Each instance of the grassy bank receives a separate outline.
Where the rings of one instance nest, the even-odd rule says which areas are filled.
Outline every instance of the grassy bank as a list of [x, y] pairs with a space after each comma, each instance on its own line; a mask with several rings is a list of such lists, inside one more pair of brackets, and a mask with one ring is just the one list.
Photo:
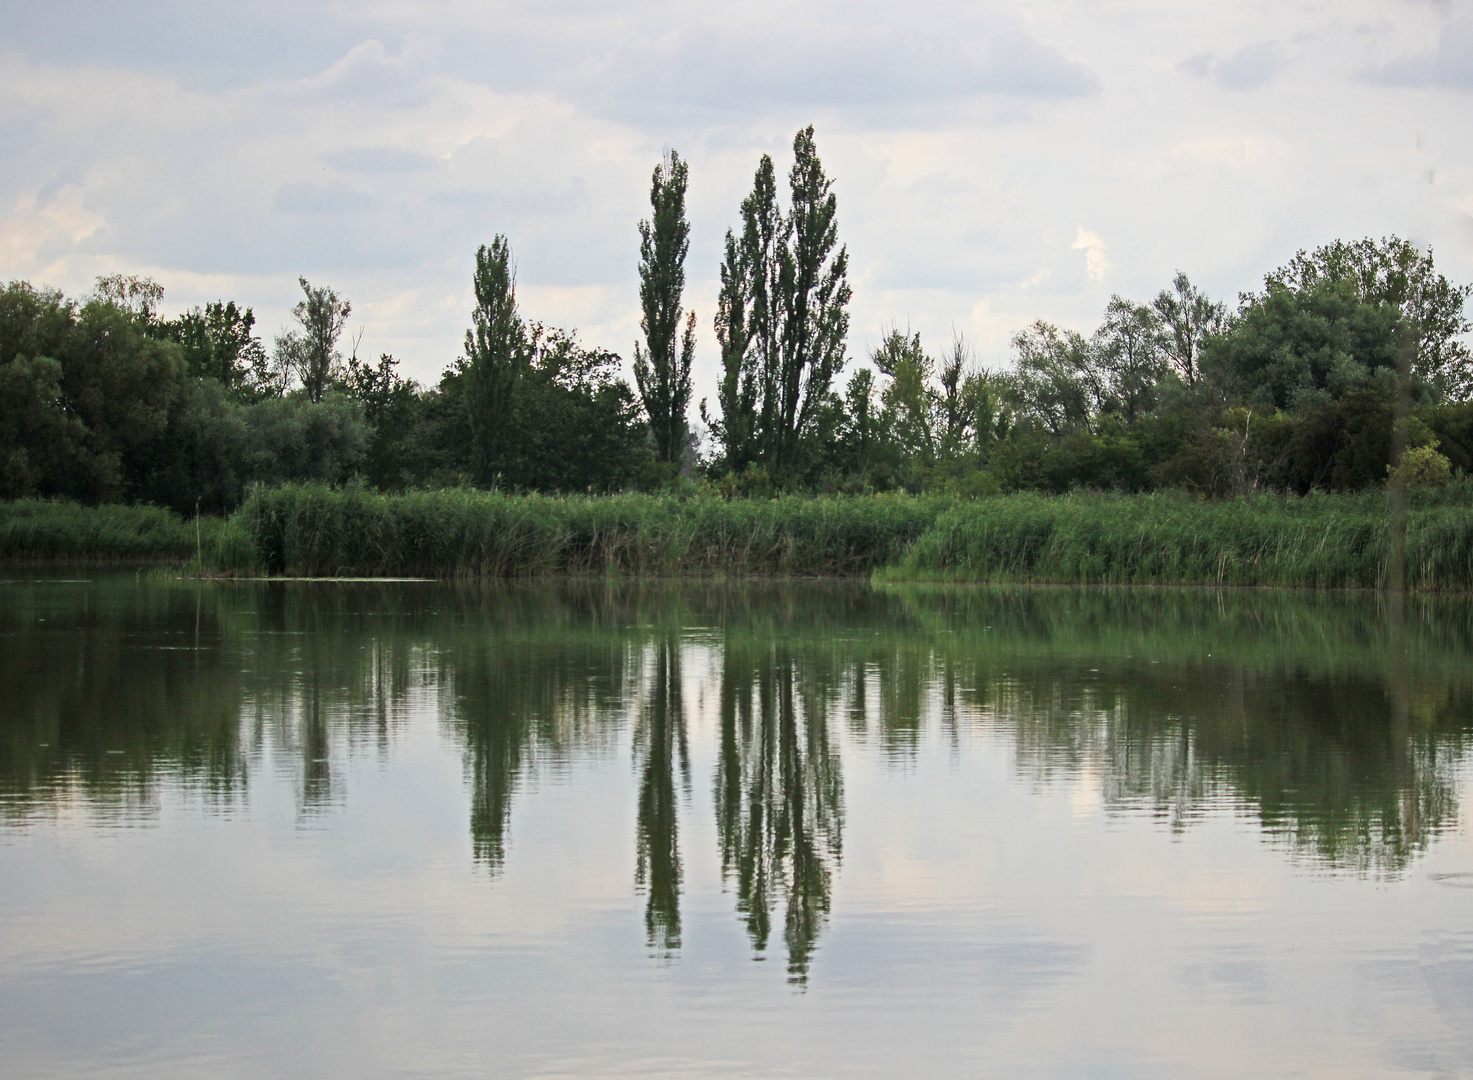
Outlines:
[[[1350, 496], [1262, 497], [1231, 501], [1199, 501], [1175, 494], [1052, 497], [1019, 495], [959, 504], [945, 511], [897, 565], [884, 569], [884, 575], [895, 579], [1073, 583], [1261, 585], [1326, 588], [1384, 588], [1392, 549], [1392, 530], [1383, 493]], [[1473, 585], [1473, 507], [1431, 504], [1413, 508], [1408, 515], [1405, 560], [1408, 586], [1419, 589], [1467, 589]]]
[[201, 552], [208, 556], [218, 551], [225, 524], [220, 518], [187, 519], [166, 509], [146, 506], [83, 506], [72, 502], [35, 499], [0, 502], [0, 559], [92, 563], [121, 562], [148, 563], [192, 563]]
[[[226, 573], [331, 576], [515, 577], [560, 574], [676, 575], [749, 574], [881, 577], [888, 580], [1146, 584], [1264, 585], [1321, 588], [1385, 588], [1393, 541], [1383, 493], [1209, 502], [1177, 494], [1045, 496], [1022, 494], [976, 500], [875, 496], [727, 500], [711, 497], [509, 495], [461, 490], [382, 495], [358, 489], [290, 486], [256, 490], [230, 520], [186, 520], [162, 510], [31, 501], [0, 505], [0, 558], [190, 561], [199, 547], [206, 567]], [[1407, 585], [1426, 590], [1473, 590], [1473, 505], [1460, 498], [1424, 498], [1407, 516]]]
[[563, 573], [864, 575], [899, 559], [949, 504], [935, 500], [888, 496], [849, 498], [788, 497], [769, 500], [683, 499], [634, 494], [603, 496], [518, 496], [462, 490], [387, 495], [307, 486], [255, 491], [230, 522], [239, 534], [222, 554], [222, 570], [260, 569], [293, 575], [520, 576]]

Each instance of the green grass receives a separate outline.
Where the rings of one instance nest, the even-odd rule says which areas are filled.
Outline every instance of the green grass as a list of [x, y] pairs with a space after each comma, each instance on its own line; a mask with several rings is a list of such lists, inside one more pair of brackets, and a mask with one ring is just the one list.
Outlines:
[[290, 575], [357, 575], [514, 577], [566, 573], [864, 575], [900, 557], [948, 504], [936, 500], [894, 496], [733, 500], [640, 495], [584, 496], [510, 495], [462, 490], [386, 495], [316, 486], [293, 486], [254, 492], [230, 522], [248, 542], [222, 552], [222, 570], [260, 569]]
[[[96, 507], [36, 500], [0, 504], [0, 558], [190, 562], [199, 549], [206, 569], [232, 574], [510, 578], [566, 574], [639, 576], [718, 575], [876, 576], [884, 580], [1104, 584], [1248, 585], [1320, 588], [1385, 588], [1393, 538], [1383, 493], [1296, 498], [1269, 496], [1211, 503], [1180, 494], [1047, 496], [1022, 494], [967, 500], [895, 495], [727, 500], [712, 496], [547, 496], [452, 490], [391, 495], [307, 485], [255, 490], [231, 519], [187, 520], [165, 510], [142, 507]], [[1406, 584], [1420, 590], [1473, 590], [1473, 507], [1466, 498], [1421, 498], [1407, 515]]]
[[[1102, 584], [1186, 584], [1385, 588], [1393, 538], [1384, 494], [1286, 498], [1270, 496], [1212, 503], [1173, 493], [1134, 496], [1076, 495], [1061, 497], [1018, 495], [959, 504], [946, 511], [897, 564], [882, 573], [891, 579]], [[1406, 541], [1407, 585], [1420, 589], [1467, 589], [1473, 585], [1473, 510], [1465, 506], [1433, 505], [1409, 512]]]
[[27, 499], [0, 503], [0, 559], [84, 562], [152, 562], [181, 563], [194, 561], [198, 550], [208, 555], [217, 550], [227, 525], [220, 518], [202, 517], [197, 523], [164, 508], [111, 505], [91, 507], [60, 500]]

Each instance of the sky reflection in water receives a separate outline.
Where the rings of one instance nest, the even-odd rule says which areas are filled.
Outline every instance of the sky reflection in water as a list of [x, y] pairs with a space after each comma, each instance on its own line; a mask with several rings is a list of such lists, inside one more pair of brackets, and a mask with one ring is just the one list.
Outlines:
[[1473, 728], [1473, 608], [1463, 601], [1253, 592], [884, 589], [826, 584], [681, 585], [181, 584], [117, 574], [67, 582], [14, 572], [0, 583], [0, 1052], [13, 1076], [343, 1075], [1300, 1075], [1458, 1074], [1473, 1062], [1473, 878], [1468, 751]]

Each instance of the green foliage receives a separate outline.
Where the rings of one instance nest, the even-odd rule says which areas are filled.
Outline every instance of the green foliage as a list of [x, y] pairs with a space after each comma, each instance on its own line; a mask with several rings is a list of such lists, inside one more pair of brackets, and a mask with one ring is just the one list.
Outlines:
[[298, 279], [305, 297], [293, 309], [292, 315], [300, 328], [279, 336], [275, 343], [275, 364], [283, 385], [294, 375], [309, 399], [316, 404], [341, 375], [344, 360], [337, 346], [352, 308], [350, 302], [328, 287], [312, 287], [304, 276]]
[[1107, 398], [1107, 385], [1085, 338], [1075, 331], [1062, 330], [1048, 323], [1039, 321], [1014, 336], [1015, 368], [1007, 382], [1012, 403], [1020, 418], [1040, 426], [1053, 435], [1060, 436], [1087, 427], [1092, 417], [1103, 411]]
[[1178, 272], [1173, 280], [1171, 288], [1160, 292], [1151, 305], [1160, 320], [1163, 346], [1168, 360], [1182, 384], [1189, 389], [1196, 389], [1203, 374], [1200, 367], [1203, 352], [1207, 344], [1222, 331], [1227, 321], [1225, 305], [1212, 300], [1191, 283], [1186, 273]]
[[[1156, 308], [1113, 295], [1109, 301], [1101, 325], [1090, 342], [1095, 364], [1104, 374], [1108, 391], [1107, 411], [1117, 412], [1129, 423], [1152, 411], [1158, 403], [1158, 388], [1170, 371], [1169, 332]], [[1178, 284], [1180, 288], [1191, 289], [1183, 274]], [[1168, 312], [1175, 309], [1168, 303]]]
[[231, 522], [252, 539], [251, 561], [279, 574], [310, 575], [523, 576], [556, 573], [689, 573], [865, 574], [895, 559], [930, 525], [945, 504], [937, 500], [902, 497], [737, 499], [661, 497], [631, 494], [601, 497], [521, 495], [464, 490], [380, 495], [357, 489], [289, 486], [254, 490]]
[[465, 341], [463, 400], [472, 439], [472, 467], [480, 484], [492, 484], [499, 471], [505, 468], [504, 459], [513, 447], [511, 415], [519, 383], [530, 361], [527, 334], [517, 310], [515, 291], [515, 270], [506, 236], [498, 234], [490, 245], [478, 248], [473, 282], [477, 305]]
[[646, 486], [654, 480], [653, 458], [637, 404], [627, 384], [617, 377], [620, 360], [615, 353], [580, 346], [574, 333], [536, 325], [528, 330], [530, 363], [519, 386], [509, 425], [512, 436], [498, 481], [502, 486], [521, 491], [608, 492]]
[[1396, 467], [1388, 467], [1388, 486], [1399, 486], [1403, 489], [1438, 488], [1446, 485], [1451, 478], [1451, 468], [1449, 460], [1430, 446], [1416, 446], [1405, 449]]
[[177, 319], [159, 324], [153, 335], [178, 342], [182, 347], [186, 369], [193, 377], [213, 379], [244, 397], [259, 395], [271, 380], [269, 364], [262, 342], [253, 333], [255, 318], [251, 308], [238, 308], [234, 301], [210, 303], [186, 312]]
[[1338, 240], [1309, 253], [1302, 250], [1286, 265], [1268, 274], [1265, 280], [1269, 289], [1278, 286], [1297, 292], [1311, 291], [1324, 282], [1345, 283], [1367, 303], [1391, 305], [1401, 312], [1416, 340], [1413, 371], [1442, 395], [1460, 401], [1473, 392], [1473, 353], [1462, 339], [1473, 327], [1465, 312], [1466, 301], [1473, 292], [1473, 285], [1457, 286], [1435, 270], [1432, 253], [1396, 236], [1378, 241], [1368, 238], [1352, 242]]
[[361, 406], [368, 433], [362, 469], [365, 480], [376, 487], [390, 489], [406, 486], [425, 471], [425, 451], [422, 432], [418, 430], [424, 423], [425, 402], [418, 386], [413, 380], [403, 380], [395, 370], [399, 362], [389, 354], [381, 354], [377, 365], [359, 361], [356, 356], [350, 358], [343, 388], [346, 394]]
[[1473, 402], [1464, 402], [1459, 404], [1440, 406], [1422, 411], [1420, 417], [1436, 440], [1436, 447], [1449, 461], [1452, 468], [1473, 477]]
[[67, 478], [84, 468], [83, 445], [86, 429], [80, 420], [63, 409], [61, 391], [62, 367], [58, 361], [42, 355], [31, 359], [21, 356], [0, 365], [0, 498], [14, 498], [65, 489]]
[[1230, 398], [1259, 409], [1303, 410], [1327, 404], [1353, 390], [1362, 389], [1378, 378], [1394, 386], [1405, 352], [1411, 345], [1400, 310], [1388, 303], [1363, 299], [1349, 282], [1331, 280], [1300, 291], [1272, 283], [1265, 294], [1248, 298], [1232, 329], [1212, 342], [1203, 361], [1205, 370]]
[[752, 193], [742, 203], [743, 230], [739, 239], [728, 230], [715, 327], [722, 351], [723, 377], [718, 395], [720, 418], [705, 417], [722, 447], [723, 465], [736, 473], [759, 461], [770, 469], [798, 476], [811, 463], [831, 398], [831, 383], [844, 365], [851, 290], [847, 281], [847, 249], [837, 246], [836, 197], [820, 163], [811, 126], [794, 136], [794, 163], [789, 175], [790, 205], [786, 214], [778, 207], [773, 163], [765, 154], [759, 164]]
[[[894, 572], [899, 577], [1022, 582], [1070, 582], [1092, 584], [1191, 584], [1377, 588], [1385, 585], [1392, 536], [1383, 498], [1378, 496], [1286, 498], [1262, 496], [1229, 502], [1204, 502], [1173, 493], [1126, 497], [1075, 495], [1063, 498], [1022, 495], [958, 505], [941, 516]], [[1429, 508], [1411, 513], [1407, 531], [1408, 586], [1429, 589], [1467, 589], [1473, 585], [1473, 513], [1467, 506]]]
[[25, 499], [0, 503], [0, 558], [16, 560], [59, 560], [81, 562], [193, 562], [199, 552], [216, 559], [227, 528], [221, 519], [209, 516], [192, 521], [166, 509], [146, 506], [86, 507], [64, 500]]
[[694, 311], [689, 312], [678, 351], [676, 341], [682, 319], [682, 297], [685, 281], [684, 261], [689, 248], [689, 227], [684, 206], [689, 168], [672, 149], [654, 171], [651, 187], [652, 221], [640, 221], [640, 298], [642, 310], [641, 328], [646, 336], [647, 351], [636, 343], [633, 369], [653, 439], [656, 461], [682, 465], [687, 447], [687, 411], [691, 394], [691, 368], [694, 356], [696, 319]]

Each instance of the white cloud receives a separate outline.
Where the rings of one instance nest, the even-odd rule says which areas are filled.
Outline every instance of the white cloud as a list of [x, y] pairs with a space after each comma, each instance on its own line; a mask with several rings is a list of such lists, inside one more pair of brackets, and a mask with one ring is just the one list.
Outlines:
[[1081, 250], [1085, 252], [1085, 265], [1087, 274], [1092, 281], [1103, 282], [1112, 265], [1106, 254], [1107, 244], [1098, 233], [1080, 226], [1076, 229], [1076, 238], [1071, 246], [1073, 250]]

